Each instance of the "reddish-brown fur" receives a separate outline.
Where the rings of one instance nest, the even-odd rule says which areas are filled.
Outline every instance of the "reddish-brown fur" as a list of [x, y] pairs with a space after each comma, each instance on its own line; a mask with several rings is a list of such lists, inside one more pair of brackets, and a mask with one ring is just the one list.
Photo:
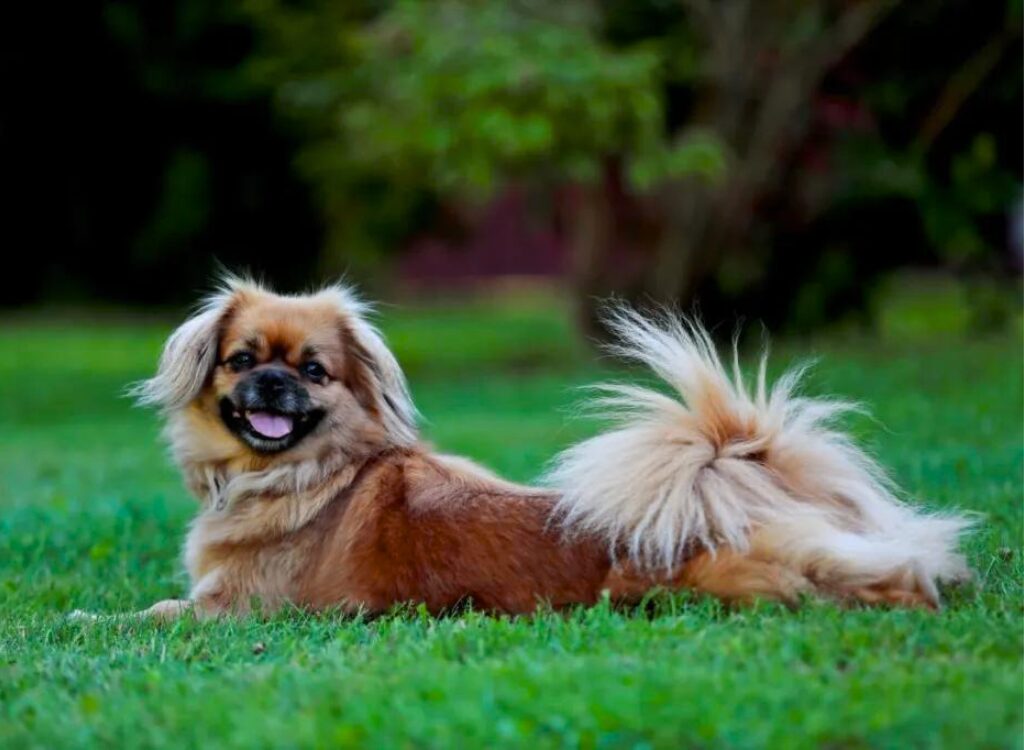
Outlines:
[[550, 499], [543, 495], [532, 496], [471, 486], [448, 488], [444, 504], [425, 498], [452, 479], [450, 473], [420, 452], [402, 452], [379, 458], [365, 470], [365, 478], [314, 522], [310, 533], [319, 534], [323, 542], [313, 557], [298, 597], [300, 602], [319, 608], [342, 602], [381, 611], [396, 602], [423, 602], [434, 613], [471, 600], [475, 606], [489, 610], [526, 613], [542, 602], [558, 607], [578, 602], [589, 603], [595, 599], [610, 564], [603, 550], [595, 543], [564, 544], [558, 532], [548, 527]]
[[[791, 602], [815, 584], [800, 574], [757, 555], [756, 539], [749, 554], [720, 549], [714, 554], [698, 549], [672, 574], [645, 571], [616, 561], [604, 540], [563, 534], [550, 515], [556, 498], [551, 492], [507, 483], [465, 460], [438, 455], [422, 444], [396, 438], [381, 415], [396, 406], [381, 385], [387, 378], [358, 320], [329, 295], [285, 299], [243, 283], [227, 293], [192, 346], [200, 363], [203, 345], [216, 347], [217, 358], [186, 405], [168, 410], [170, 438], [190, 486], [205, 504], [189, 535], [185, 557], [193, 585], [190, 601], [162, 601], [147, 612], [160, 617], [176, 616], [192, 605], [201, 616], [246, 611], [255, 598], [268, 608], [287, 603], [316, 610], [336, 607], [381, 612], [400, 602], [422, 603], [435, 614], [467, 603], [494, 612], [525, 613], [542, 604], [557, 608], [595, 602], [605, 590], [617, 601], [637, 601], [654, 586], [688, 587], [737, 603], [761, 596]], [[334, 420], [285, 453], [255, 453], [228, 431], [217, 415], [217, 404], [241, 376], [221, 364], [243, 345], [257, 352], [259, 361], [295, 369], [312, 348], [330, 371], [329, 383], [312, 388], [312, 396]], [[880, 586], [850, 594], [864, 601], [920, 605], [929, 601], [894, 582], [892, 591]], [[247, 487], [219, 505], [219, 493], [244, 481]]]

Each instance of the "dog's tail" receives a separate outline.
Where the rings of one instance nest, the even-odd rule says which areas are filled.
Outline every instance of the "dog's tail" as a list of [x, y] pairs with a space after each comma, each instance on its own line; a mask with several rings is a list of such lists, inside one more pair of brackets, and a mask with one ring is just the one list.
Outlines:
[[631, 385], [603, 385], [590, 407], [616, 421], [611, 430], [571, 447], [557, 457], [547, 478], [561, 493], [555, 512], [566, 530], [605, 537], [616, 555], [625, 554], [638, 566], [671, 570], [695, 550], [725, 547], [741, 552], [748, 551], [793, 567], [822, 588], [839, 591], [900, 580], [912, 585], [937, 603], [936, 581], [965, 578], [969, 571], [957, 548], [960, 536], [972, 523], [962, 515], [928, 513], [901, 502], [883, 470], [834, 425], [837, 417], [857, 407], [845, 402], [795, 395], [804, 368], [790, 371], [768, 388], [763, 357], [754, 383], [748, 386], [740, 372], [735, 349], [727, 370], [707, 333], [699, 324], [666, 313], [650, 318], [622, 305], [611, 310], [606, 321], [618, 341], [610, 347], [615, 354], [646, 365], [673, 390], [672, 395]]

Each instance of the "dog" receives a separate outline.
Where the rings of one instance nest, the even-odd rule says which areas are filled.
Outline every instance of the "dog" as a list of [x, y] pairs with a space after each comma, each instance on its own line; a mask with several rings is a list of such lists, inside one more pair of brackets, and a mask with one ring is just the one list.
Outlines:
[[763, 598], [794, 605], [807, 595], [857, 603], [939, 608], [938, 583], [966, 579], [970, 569], [956, 547], [971, 522], [965, 515], [929, 513], [902, 500], [882, 469], [834, 425], [849, 403], [798, 396], [799, 369], [768, 386], [763, 362], [752, 383], [743, 378], [735, 357], [726, 365], [702, 326], [669, 313], [645, 315], [625, 306], [612, 307], [606, 316], [615, 354], [653, 369], [670, 393], [624, 384], [605, 386], [590, 405], [614, 426], [558, 455], [540, 488], [510, 483], [466, 459], [436, 452], [417, 437], [417, 413], [400, 366], [353, 290], [337, 284], [303, 296], [283, 296], [251, 280], [231, 278], [168, 338], [155, 376], [135, 387], [139, 402], [160, 408], [174, 457], [200, 506], [183, 548], [191, 585], [188, 599], [161, 601], [140, 615], [167, 619], [188, 613], [204, 618], [289, 607], [380, 614], [404, 603], [422, 604], [434, 615], [468, 605], [488, 612], [514, 614], [592, 604], [604, 596], [625, 604], [638, 602], [654, 588], [689, 589], [735, 605]]

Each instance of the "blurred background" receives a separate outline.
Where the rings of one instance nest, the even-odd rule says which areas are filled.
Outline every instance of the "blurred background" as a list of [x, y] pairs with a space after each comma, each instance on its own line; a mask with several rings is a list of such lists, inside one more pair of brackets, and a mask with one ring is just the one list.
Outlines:
[[8, 309], [126, 307], [149, 311], [182, 306], [208, 287], [217, 266], [253, 270], [286, 290], [345, 274], [377, 298], [428, 300], [527, 293], [545, 295], [563, 305], [578, 331], [599, 335], [593, 301], [613, 294], [627, 299], [670, 301], [714, 321], [746, 317], [789, 332], [851, 328], [893, 335], [981, 333], [1020, 326], [1022, 253], [1022, 0], [562, 0], [398, 2], [318, 0], [80, 0], [24, 26], [24, 37], [5, 47], [8, 95], [0, 119], [4, 173], [10, 191], [2, 230], [7, 272], [0, 276], [0, 304]]
[[[0, 46], [0, 427], [0, 747], [364, 746], [1020, 747], [1024, 483], [1024, 318], [1022, 314], [1023, 0], [79, 0], [5, 4]], [[222, 268], [257, 273], [285, 292], [346, 276], [380, 304], [378, 320], [411, 383], [425, 441], [516, 481], [534, 482], [555, 453], [597, 431], [604, 419], [576, 419], [585, 384], [643, 378], [597, 356], [597, 302], [610, 296], [695, 310], [724, 339], [742, 324], [744, 349], [757, 349], [765, 326], [773, 336], [770, 379], [800, 357], [819, 357], [805, 392], [848, 395], [868, 407], [842, 425], [926, 507], [978, 512], [978, 527], [965, 546], [977, 583], [948, 592], [949, 615], [849, 612], [813, 605], [796, 619], [771, 606], [733, 614], [688, 597], [659, 597], [637, 617], [605, 608], [524, 625], [468, 615], [430, 623], [413, 611], [371, 622], [287, 614], [267, 622], [175, 627], [161, 633], [120, 623], [84, 629], [63, 619], [66, 611], [129, 612], [187, 591], [180, 545], [196, 509], [159, 436], [162, 419], [125, 398], [126, 385], [152, 375], [163, 343]]]

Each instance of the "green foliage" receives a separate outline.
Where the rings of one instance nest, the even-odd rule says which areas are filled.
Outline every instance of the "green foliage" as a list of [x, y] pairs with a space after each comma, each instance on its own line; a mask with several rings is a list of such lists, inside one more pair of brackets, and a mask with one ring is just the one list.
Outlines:
[[207, 230], [210, 210], [211, 196], [209, 165], [203, 154], [189, 149], [180, 149], [172, 155], [166, 168], [161, 192], [149, 223], [136, 239], [134, 259], [151, 261], [163, 255], [173, 254], [173, 249], [194, 240]]
[[[877, 72], [865, 83], [862, 99], [876, 122], [870, 132], [847, 138], [840, 151], [839, 172], [843, 177], [838, 202], [903, 202], [915, 212], [924, 242], [933, 258], [948, 268], [991, 271], [999, 268], [1007, 249], [1007, 216], [1022, 197], [1019, 128], [1022, 71], [1019, 65], [1022, 17], [1020, 0], [1011, 0], [987, 5], [984, 13], [959, 26], [970, 3], [951, 0], [901, 4], [880, 34], [880, 41], [863, 54], [867, 68]], [[919, 34], [921, 53], [907, 58], [891, 40]]]
[[914, 205], [929, 245], [941, 259], [954, 267], [963, 267], [989, 259], [993, 250], [991, 243], [981, 234], [980, 223], [993, 216], [1000, 218], [1010, 204], [1021, 196], [1021, 185], [998, 157], [996, 140], [988, 133], [981, 132], [973, 137], [966, 149], [954, 154], [950, 160], [947, 174], [938, 176], [926, 153], [918, 149], [896, 150], [877, 139], [852, 139], [842, 154], [847, 182], [840, 200], [855, 201], [899, 198], [908, 200]]
[[978, 219], [989, 216], [998, 216], [1021, 195], [1021, 184], [997, 161], [996, 142], [989, 133], [977, 134], [968, 148], [953, 157], [950, 167], [948, 184], [926, 183], [925, 189], [916, 197], [928, 238], [934, 247], [948, 260], [957, 265], [984, 257], [991, 250], [978, 229]]
[[957, 337], [1021, 329], [1020, 283], [1005, 284], [982, 276], [964, 279], [942, 274], [927, 274], [911, 271], [892, 274], [874, 291], [871, 308], [879, 335], [896, 339], [920, 339], [940, 336]]
[[727, 168], [726, 152], [719, 138], [710, 130], [695, 129], [678, 136], [667, 146], [649, 151], [636, 152], [629, 165], [628, 173], [634, 186], [643, 190], [649, 190], [681, 176], [694, 175], [712, 181], [719, 180]]
[[404, 1], [352, 10], [350, 6], [318, 0], [300, 8], [271, 0], [250, 0], [246, 5], [264, 37], [263, 53], [250, 68], [256, 77], [274, 87], [281, 109], [304, 127], [308, 141], [298, 161], [319, 189], [330, 221], [336, 253], [366, 257], [394, 246], [436, 199], [478, 202], [503, 183], [519, 179], [548, 183], [594, 180], [608, 157], [623, 157], [633, 186], [646, 190], [685, 174], [714, 179], [726, 168], [721, 142], [712, 131], [670, 133], [666, 126], [664, 75], [674, 51], [658, 43], [615, 47], [601, 40], [601, 17], [590, 4], [576, 0], [551, 6], [505, 1], [448, 0], [435, 3]]
[[[693, 144], [667, 141], [659, 55], [653, 45], [616, 49], [601, 42], [587, 4], [573, 2], [550, 8], [511, 2], [488, 3], [460, 0], [426, 3], [402, 0], [368, 22], [333, 27], [334, 66], [309, 79], [300, 76], [279, 84], [282, 103], [294, 112], [329, 121], [332, 147], [346, 162], [404, 184], [426, 184], [438, 191], [480, 193], [511, 177], [543, 175], [591, 180], [607, 155], [624, 154], [638, 162], [645, 181], [693, 172], [714, 173], [722, 159], [714, 151], [717, 142], [707, 133]], [[306, 54], [291, 33], [273, 47], [283, 56]], [[255, 15], [269, 26], [282, 10], [263, 2]], [[338, 22], [328, 8], [315, 3], [308, 16]], [[297, 67], [281, 61], [274, 69], [293, 76]]]
[[[1021, 397], [1020, 338], [1008, 336], [948, 344], [948, 340], [819, 342], [810, 349], [824, 355], [808, 390], [862, 399], [887, 429], [864, 417], [852, 423], [910, 493], [938, 508], [955, 505], [985, 514], [966, 551], [978, 575], [976, 586], [949, 592], [943, 613], [845, 609], [812, 602], [796, 613], [768, 604], [734, 612], [686, 595], [652, 597], [648, 611], [617, 611], [604, 604], [570, 613], [510, 619], [471, 613], [435, 620], [409, 609], [372, 621], [286, 611], [271, 619], [161, 625], [135, 622], [71, 623], [62, 614], [75, 607], [117, 613], [182, 593], [185, 581], [178, 571], [180, 544], [193, 508], [159, 441], [157, 419], [118, 396], [126, 383], [150, 373], [169, 325], [7, 324], [0, 331], [0, 411], [0, 747], [661, 747], [1017, 747], [1022, 716], [1021, 647], [1022, 609]], [[475, 457], [514, 479], [529, 480], [558, 448], [591, 432], [594, 426], [568, 417], [577, 386], [601, 376], [629, 377], [582, 360], [561, 308], [532, 303], [421, 310], [384, 308], [383, 324], [402, 361], [413, 363], [412, 389], [427, 420], [425, 434], [441, 448]], [[773, 357], [773, 370], [809, 346], [781, 343]], [[545, 355], [524, 361], [534, 339]]]
[[661, 107], [655, 92], [655, 57], [641, 50], [617, 53], [601, 48], [585, 20], [558, 23], [524, 14], [511, 4], [455, 1], [436, 3], [401, 2], [357, 37], [360, 63], [354, 73], [363, 95], [340, 115], [346, 138], [359, 146], [357, 156], [369, 163], [397, 167], [403, 174], [424, 175], [443, 190], [489, 190], [499, 177], [543, 164], [556, 174], [593, 177], [601, 155], [621, 151], [626, 145], [655, 146]]

